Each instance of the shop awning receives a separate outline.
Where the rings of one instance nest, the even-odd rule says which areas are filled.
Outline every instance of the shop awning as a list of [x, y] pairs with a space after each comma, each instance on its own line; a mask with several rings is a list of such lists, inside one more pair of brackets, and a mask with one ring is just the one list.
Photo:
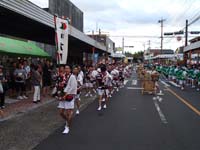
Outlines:
[[38, 47], [34, 44], [30, 42], [21, 41], [8, 38], [2, 37], [0, 37], [0, 54], [5, 54], [15, 56], [22, 56], [39, 57], [50, 57], [48, 53], [45, 52], [45, 51]]

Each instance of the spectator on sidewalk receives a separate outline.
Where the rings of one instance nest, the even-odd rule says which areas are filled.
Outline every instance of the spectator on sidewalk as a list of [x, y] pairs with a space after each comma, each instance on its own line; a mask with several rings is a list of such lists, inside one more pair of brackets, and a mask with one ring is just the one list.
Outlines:
[[5, 94], [7, 89], [6, 89], [5, 85], [7, 81], [3, 72], [3, 66], [0, 66], [0, 109], [4, 109], [5, 107]]
[[24, 60], [23, 65], [23, 67], [26, 72], [26, 76], [25, 87], [25, 91], [30, 90], [31, 90], [31, 85], [30, 81], [31, 73], [31, 69], [27, 61], [28, 60]]
[[17, 68], [14, 72], [15, 80], [17, 95], [19, 96], [16, 98], [20, 100], [25, 99], [29, 98], [25, 96], [25, 87], [26, 73], [24, 69], [23, 70], [23, 66], [20, 62], [17, 66]]
[[9, 96], [11, 97], [15, 97], [16, 95], [16, 86], [14, 72], [15, 71], [17, 67], [17, 63], [16, 62], [12, 62], [11, 65], [9, 72], [10, 76], [10, 80], [8, 81], [9, 83], [9, 89], [10, 87], [9, 92]]
[[43, 96], [47, 96], [45, 95], [50, 94], [49, 91], [50, 91], [51, 81], [51, 75], [52, 69], [50, 65], [50, 61], [48, 60], [47, 60], [44, 65], [42, 69], [43, 73], [42, 75], [44, 76], [42, 76], [43, 82]]
[[33, 103], [37, 103], [40, 102], [41, 98], [40, 100], [40, 92], [41, 84], [40, 86], [42, 77], [41, 74], [39, 72], [39, 68], [37, 64], [32, 71], [32, 83], [34, 87], [33, 102]]

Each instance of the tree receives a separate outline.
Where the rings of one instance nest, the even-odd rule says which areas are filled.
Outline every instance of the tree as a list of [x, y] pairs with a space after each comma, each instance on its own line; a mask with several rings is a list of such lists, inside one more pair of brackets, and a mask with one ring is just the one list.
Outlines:
[[133, 55], [133, 60], [136, 62], [142, 61], [143, 63], [143, 58], [144, 52], [142, 51], [138, 51], [140, 52], [135, 52]]
[[129, 52], [125, 52], [125, 56], [128, 57], [133, 57], [133, 54]]

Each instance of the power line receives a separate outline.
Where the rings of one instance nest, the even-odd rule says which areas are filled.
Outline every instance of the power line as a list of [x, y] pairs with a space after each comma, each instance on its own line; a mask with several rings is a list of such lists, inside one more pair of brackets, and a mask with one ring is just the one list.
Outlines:
[[109, 37], [117, 37], [122, 38], [120, 37], [133, 38], [161, 38], [159, 36], [155, 36], [143, 35], [109, 35]]
[[196, 22], [200, 19], [200, 14], [199, 16], [188, 24], [188, 26], [190, 26]]

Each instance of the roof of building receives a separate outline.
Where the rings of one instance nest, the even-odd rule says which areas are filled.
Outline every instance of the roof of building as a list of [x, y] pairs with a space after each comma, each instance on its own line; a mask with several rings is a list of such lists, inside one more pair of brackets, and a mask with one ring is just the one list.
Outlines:
[[194, 43], [198, 41], [200, 41], [200, 36], [194, 38], [188, 41], [191, 43]]
[[152, 49], [148, 50], [149, 52], [150, 53], [154, 53], [154, 55], [157, 55], [162, 53], [163, 54], [174, 54], [174, 50], [168, 49], [163, 49], [161, 52], [161, 49]]

